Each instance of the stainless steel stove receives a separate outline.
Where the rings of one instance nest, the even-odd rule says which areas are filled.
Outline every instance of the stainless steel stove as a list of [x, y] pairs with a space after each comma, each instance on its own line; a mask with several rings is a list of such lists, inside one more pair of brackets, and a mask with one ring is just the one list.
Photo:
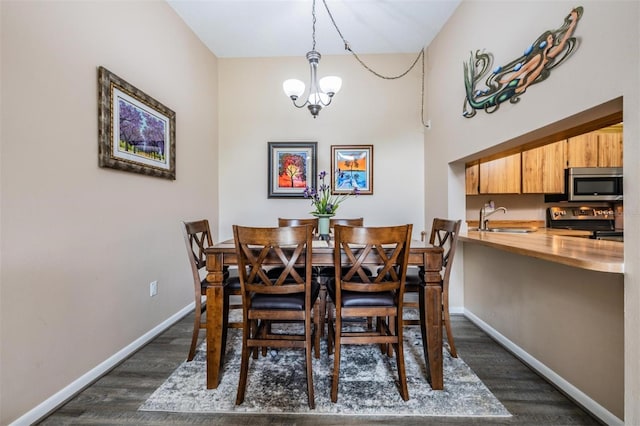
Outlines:
[[547, 208], [547, 227], [558, 229], [567, 229], [591, 231], [589, 238], [596, 239], [602, 239], [618, 241], [623, 241], [623, 231], [615, 228], [615, 213], [613, 208], [605, 206], [559, 206]]

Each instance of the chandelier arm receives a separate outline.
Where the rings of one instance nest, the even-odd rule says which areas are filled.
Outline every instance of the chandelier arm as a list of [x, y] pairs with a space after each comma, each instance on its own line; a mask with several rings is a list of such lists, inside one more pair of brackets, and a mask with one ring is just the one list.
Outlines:
[[309, 103], [309, 101], [307, 100], [303, 103], [299, 105], [300, 104], [297, 104], [295, 100], [292, 99], [292, 104], [297, 108], [302, 108], [308, 105]]

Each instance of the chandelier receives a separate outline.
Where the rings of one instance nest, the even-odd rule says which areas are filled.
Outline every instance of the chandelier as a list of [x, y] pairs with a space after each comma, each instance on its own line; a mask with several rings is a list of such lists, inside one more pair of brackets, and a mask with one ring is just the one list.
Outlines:
[[286, 95], [290, 97], [295, 107], [300, 108], [307, 106], [314, 119], [316, 118], [322, 108], [330, 105], [334, 95], [340, 90], [342, 83], [341, 78], [334, 76], [329, 76], [322, 78], [318, 81], [317, 74], [317, 70], [321, 55], [315, 49], [316, 44], [315, 33], [316, 16], [315, 11], [315, 0], [313, 0], [312, 9], [312, 19], [313, 23], [312, 28], [312, 50], [306, 53], [306, 57], [310, 66], [310, 81], [309, 90], [306, 100], [301, 103], [295, 102], [305, 93], [305, 83], [296, 79], [289, 79], [283, 82], [283, 88]]

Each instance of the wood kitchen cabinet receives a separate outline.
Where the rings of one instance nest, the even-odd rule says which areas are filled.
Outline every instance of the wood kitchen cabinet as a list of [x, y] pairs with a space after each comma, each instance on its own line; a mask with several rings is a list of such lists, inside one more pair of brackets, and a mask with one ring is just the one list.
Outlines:
[[598, 135], [594, 132], [585, 134], [567, 139], [566, 146], [566, 152], [567, 168], [574, 167], [598, 167]]
[[566, 150], [567, 167], [623, 167], [623, 143], [622, 132], [597, 131], [567, 139]]
[[623, 167], [623, 137], [621, 132], [617, 132], [613, 133], [609, 132], [598, 132], [598, 167]]
[[479, 163], [479, 182], [480, 194], [519, 194], [521, 191], [521, 154], [517, 153], [509, 156]]
[[519, 153], [491, 160], [481, 159], [465, 164], [465, 195], [487, 194], [551, 193], [565, 193], [565, 169], [571, 167], [623, 167], [623, 142], [622, 123], [531, 149], [525, 149]]
[[565, 144], [564, 140], [522, 152], [522, 193], [564, 193]]
[[479, 164], [477, 163], [466, 164], [465, 171], [465, 195], [475, 195], [479, 194]]

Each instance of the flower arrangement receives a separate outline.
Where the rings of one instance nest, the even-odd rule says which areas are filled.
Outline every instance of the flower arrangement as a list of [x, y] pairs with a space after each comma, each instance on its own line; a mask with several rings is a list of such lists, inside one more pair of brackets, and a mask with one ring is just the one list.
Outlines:
[[[336, 212], [340, 204], [351, 195], [357, 196], [359, 192], [358, 188], [354, 188], [352, 193], [336, 195], [331, 196], [331, 186], [325, 183], [325, 179], [327, 175], [327, 171], [321, 171], [319, 175], [321, 183], [317, 190], [312, 188], [306, 187], [303, 193], [305, 198], [310, 198], [315, 210], [309, 213], [313, 215], [334, 215]], [[342, 173], [339, 169], [337, 173]]]

